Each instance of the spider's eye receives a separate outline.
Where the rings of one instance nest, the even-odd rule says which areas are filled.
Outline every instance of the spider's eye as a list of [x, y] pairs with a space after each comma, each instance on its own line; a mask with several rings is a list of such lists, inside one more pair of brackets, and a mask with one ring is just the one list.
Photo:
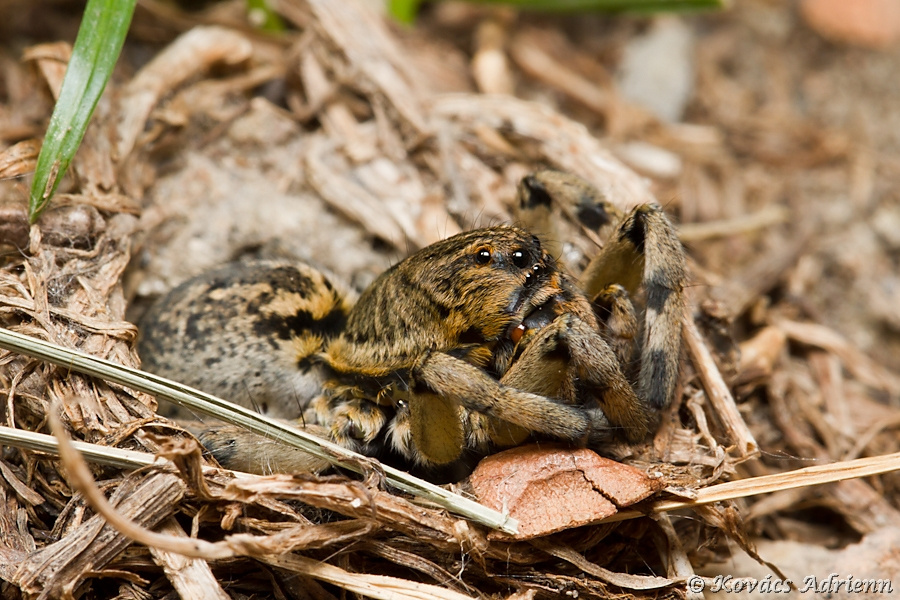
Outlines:
[[477, 249], [475, 257], [477, 263], [483, 265], [488, 264], [491, 260], [491, 253], [489, 249], [485, 248], [482, 248], [478, 250]]
[[536, 280], [533, 276], [539, 275], [543, 269], [540, 264], [536, 264], [531, 267], [531, 272], [527, 272], [525, 275], [526, 279], [525, 283], [528, 285], [533, 284]]
[[514, 265], [518, 268], [525, 268], [529, 263], [528, 257], [526, 256], [525, 252], [520, 249], [512, 252], [512, 260]]

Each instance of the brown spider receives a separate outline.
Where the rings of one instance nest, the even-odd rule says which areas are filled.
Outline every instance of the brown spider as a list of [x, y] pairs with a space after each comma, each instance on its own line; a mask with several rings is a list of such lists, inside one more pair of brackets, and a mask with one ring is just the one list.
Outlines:
[[[283, 418], [305, 417], [319, 432], [348, 447], [391, 462], [423, 470], [467, 464], [497, 448], [516, 445], [533, 436], [592, 446], [617, 434], [632, 442], [642, 440], [654, 429], [658, 411], [672, 400], [679, 371], [685, 259], [674, 230], [659, 205], [639, 205], [624, 218], [580, 178], [545, 170], [525, 178], [518, 189], [522, 219], [535, 228], [560, 210], [597, 225], [619, 218], [607, 243], [585, 270], [580, 284], [559, 265], [536, 236], [519, 227], [499, 226], [467, 231], [422, 249], [383, 273], [354, 303], [328, 277], [308, 266], [276, 263], [235, 264], [188, 281], [157, 303], [142, 322], [141, 357], [149, 370]], [[221, 462], [247, 470], [289, 470], [309, 464], [286, 449], [254, 465], [256, 435], [230, 428], [211, 428], [202, 439]], [[643, 320], [639, 320], [630, 297], [643, 288]]]

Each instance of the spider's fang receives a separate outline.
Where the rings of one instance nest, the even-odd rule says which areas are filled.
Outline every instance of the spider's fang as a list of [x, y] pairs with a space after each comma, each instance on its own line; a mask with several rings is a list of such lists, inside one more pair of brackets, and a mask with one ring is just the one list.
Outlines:
[[510, 339], [515, 343], [518, 343], [523, 337], [526, 330], [524, 323], [519, 323], [516, 327], [512, 329], [509, 335]]

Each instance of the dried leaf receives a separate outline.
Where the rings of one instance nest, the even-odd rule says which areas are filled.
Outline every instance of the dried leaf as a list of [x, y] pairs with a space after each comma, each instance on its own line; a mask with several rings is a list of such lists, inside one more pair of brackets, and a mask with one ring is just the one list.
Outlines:
[[529, 445], [512, 449], [490, 456], [482, 461], [470, 477], [470, 484], [478, 500], [487, 506], [508, 514], [519, 521], [519, 533], [513, 538], [524, 540], [596, 522], [615, 514], [619, 508], [629, 506], [651, 495], [662, 487], [659, 481], [649, 478], [643, 471], [602, 457], [587, 449], [571, 449], [554, 446]]

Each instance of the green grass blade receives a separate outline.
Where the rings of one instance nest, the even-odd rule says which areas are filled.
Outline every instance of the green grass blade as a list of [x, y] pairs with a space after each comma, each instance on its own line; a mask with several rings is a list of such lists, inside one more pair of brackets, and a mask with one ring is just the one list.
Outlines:
[[280, 16], [270, 5], [269, 0], [246, 0], [246, 5], [248, 13], [248, 20], [259, 29], [271, 34], [281, 33], [285, 31], [286, 27], [284, 22]]
[[31, 190], [29, 205], [29, 218], [32, 223], [36, 221], [52, 196], [77, 151], [98, 101], [101, 96], [119, 55], [130, 24], [136, 0], [88, 0], [57, 103], [51, 118], [39, 158]]
[[[661, 12], [718, 9], [726, 7], [731, 0], [469, 0], [474, 4], [501, 4], [521, 10], [529, 10], [551, 12], [578, 12], [595, 11], [648, 13]], [[412, 24], [422, 0], [388, 0], [388, 13], [396, 20], [405, 24]]]
[[412, 24], [418, 11], [421, 0], [388, 0], [388, 14], [398, 22], [408, 25]]
[[661, 12], [691, 10], [703, 10], [724, 8], [729, 0], [471, 0], [477, 4], [502, 4], [522, 10], [530, 10], [552, 12], [572, 12], [603, 11], [618, 12], [623, 11], [646, 12]]

